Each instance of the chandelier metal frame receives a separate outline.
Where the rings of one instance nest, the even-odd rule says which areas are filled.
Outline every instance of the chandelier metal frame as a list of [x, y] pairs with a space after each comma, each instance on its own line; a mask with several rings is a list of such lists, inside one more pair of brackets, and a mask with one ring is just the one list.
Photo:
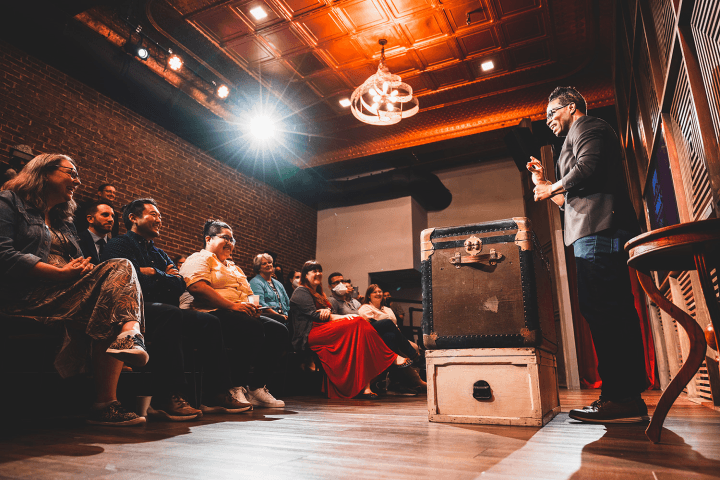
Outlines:
[[413, 96], [412, 87], [402, 81], [400, 76], [391, 73], [385, 64], [385, 51], [386, 39], [381, 39], [377, 42], [381, 45], [381, 56], [377, 73], [371, 76], [352, 93], [351, 100], [351, 111], [356, 118], [365, 123], [375, 125], [390, 125], [398, 123], [403, 119], [415, 115], [419, 110], [419, 100]]

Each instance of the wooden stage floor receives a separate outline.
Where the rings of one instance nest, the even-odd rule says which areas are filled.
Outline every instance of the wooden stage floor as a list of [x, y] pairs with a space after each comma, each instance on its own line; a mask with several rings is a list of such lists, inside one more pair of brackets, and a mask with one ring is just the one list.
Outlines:
[[[287, 397], [285, 410], [259, 409], [250, 414], [210, 416], [193, 423], [149, 423], [145, 426], [121, 428], [87, 426], [76, 421], [58, 421], [15, 429], [2, 428], [0, 439], [0, 478], [55, 479], [101, 478], [106, 479], [149, 479], [153, 478], [246, 479], [418, 479], [614, 479], [651, 480], [720, 478], [720, 413], [680, 398], [667, 417], [661, 445], [653, 445], [645, 438], [641, 425], [608, 426], [579, 424], [566, 416], [569, 409], [589, 403], [598, 395], [595, 391], [569, 392], [561, 390], [562, 413], [544, 428], [428, 423], [426, 397], [389, 397], [380, 401], [333, 401], [311, 397]], [[659, 397], [659, 392], [649, 392], [644, 395], [651, 409]]]

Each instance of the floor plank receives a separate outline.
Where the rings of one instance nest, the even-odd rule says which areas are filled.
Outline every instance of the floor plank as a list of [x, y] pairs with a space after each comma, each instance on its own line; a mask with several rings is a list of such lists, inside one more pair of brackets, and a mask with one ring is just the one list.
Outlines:
[[[249, 414], [206, 416], [203, 420], [190, 423], [170, 423], [152, 422], [143, 427], [119, 428], [87, 426], [76, 421], [61, 420], [3, 430], [0, 439], [0, 478], [44, 479], [87, 478], [112, 479], [152, 479], [241, 478], [276, 479], [373, 478], [397, 480], [422, 478], [455, 479], [616, 479], [651, 480], [720, 478], [720, 413], [681, 397], [668, 415], [661, 445], [653, 445], [645, 438], [643, 425], [608, 426], [579, 424], [566, 416], [569, 409], [588, 404], [597, 397], [596, 391], [562, 392], [561, 396], [562, 412], [544, 428], [430, 423], [427, 419], [426, 397], [409, 398], [391, 397], [378, 401], [334, 401], [311, 397], [286, 398], [287, 407], [283, 410], [259, 409]], [[659, 392], [648, 392], [644, 395], [651, 411], [657, 403]]]

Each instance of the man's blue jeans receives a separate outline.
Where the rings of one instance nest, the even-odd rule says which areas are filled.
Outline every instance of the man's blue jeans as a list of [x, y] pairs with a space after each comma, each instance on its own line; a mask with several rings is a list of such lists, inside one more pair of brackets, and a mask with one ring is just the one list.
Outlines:
[[607, 230], [575, 240], [573, 244], [576, 261], [578, 294], [581, 313], [589, 324], [598, 359], [598, 371], [602, 380], [602, 399], [607, 400], [622, 400], [638, 396], [646, 387], [644, 352], [640, 323], [634, 303], [627, 264], [627, 255], [623, 249], [624, 243], [632, 237], [631, 233], [620, 230], [612, 231]]

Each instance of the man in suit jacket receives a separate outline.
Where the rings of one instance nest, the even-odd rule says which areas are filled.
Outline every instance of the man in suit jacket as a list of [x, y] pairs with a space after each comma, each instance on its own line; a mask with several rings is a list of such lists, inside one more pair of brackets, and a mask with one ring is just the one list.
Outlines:
[[550, 96], [547, 108], [547, 124], [556, 136], [566, 136], [556, 165], [557, 183], [546, 180], [540, 162], [532, 157], [527, 167], [532, 173], [536, 201], [551, 199], [564, 211], [564, 240], [566, 245], [573, 245], [576, 262], [579, 305], [583, 316], [589, 324], [598, 359], [598, 371], [603, 381], [601, 397], [590, 406], [570, 411], [570, 417], [584, 422], [601, 423], [626, 423], [646, 421], [648, 409], [639, 394], [646, 389], [644, 353], [639, 318], [634, 304], [624, 244], [639, 232], [635, 213], [624, 185], [622, 146], [612, 128], [604, 120], [586, 115], [586, 101], [573, 87], [557, 87]]
[[[88, 227], [88, 222], [86, 216], [86, 212], [95, 202], [107, 203], [112, 209], [116, 198], [116, 189], [113, 184], [105, 183], [99, 186], [96, 199], [79, 203], [74, 220], [77, 232], [85, 231]], [[118, 215], [115, 211], [113, 214], [114, 222], [112, 229], [108, 238], [116, 238], [119, 234], [119, 230], [120, 220]]]
[[114, 224], [114, 212], [112, 207], [107, 203], [103, 201], [95, 201], [88, 206], [85, 212], [81, 212], [85, 217], [88, 224], [88, 228], [78, 232], [81, 248], [85, 257], [91, 257], [92, 264], [100, 264], [100, 259], [108, 240], [108, 234], [112, 231]]

